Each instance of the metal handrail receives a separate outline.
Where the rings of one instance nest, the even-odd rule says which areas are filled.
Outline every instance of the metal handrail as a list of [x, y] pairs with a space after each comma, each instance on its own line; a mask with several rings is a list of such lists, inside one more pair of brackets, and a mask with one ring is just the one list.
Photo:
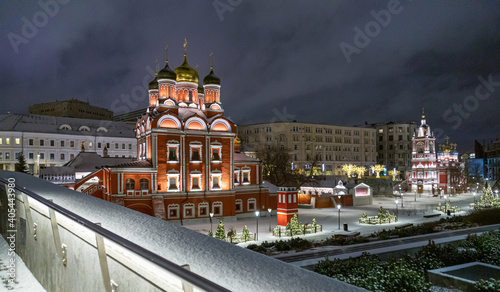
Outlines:
[[[98, 234], [123, 247], [166, 270], [176, 276], [194, 286], [207, 291], [231, 291], [192, 272], [179, 266], [176, 264], [140, 246], [112, 232], [107, 230], [92, 222], [60, 206], [25, 188], [21, 188], [16, 185], [14, 189], [26, 194], [34, 199], [74, 221]], [[8, 184], [7, 180], [3, 178], [0, 178], [1, 183]]]

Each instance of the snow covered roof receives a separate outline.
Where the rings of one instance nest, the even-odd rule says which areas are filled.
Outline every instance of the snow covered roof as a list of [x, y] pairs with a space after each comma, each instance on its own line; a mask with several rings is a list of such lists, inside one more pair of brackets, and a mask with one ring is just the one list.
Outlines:
[[263, 181], [263, 186], [269, 189], [269, 194], [277, 194], [277, 193], [279, 189], [279, 187], [269, 182], [265, 181]]
[[102, 157], [95, 152], [80, 152], [74, 159], [67, 162], [64, 166], [68, 167], [72, 167], [75, 171], [82, 172], [94, 172], [98, 169], [104, 166], [110, 165], [123, 164], [132, 162], [135, 159], [131, 158], [109, 157]]
[[0, 131], [12, 131], [38, 133], [50, 133], [68, 135], [104, 136], [109, 137], [114, 137], [135, 138], [134, 130], [135, 126], [123, 122], [119, 122], [104, 120], [98, 120], [74, 118], [39, 115], [9, 114], [0, 114]]
[[260, 160], [255, 158], [253, 158], [243, 153], [234, 152], [234, 161], [235, 163], [242, 162], [260, 162]]
[[193, 272], [232, 291], [366, 291], [362, 289], [342, 282], [243, 248], [219, 240], [151, 216], [140, 213], [122, 206], [83, 194], [22, 173], [5, 171], [0, 171], [0, 177], [5, 179], [14, 178], [18, 186], [28, 189], [72, 212], [85, 218], [92, 222], [102, 222], [102, 227], [178, 265], [188, 264]]

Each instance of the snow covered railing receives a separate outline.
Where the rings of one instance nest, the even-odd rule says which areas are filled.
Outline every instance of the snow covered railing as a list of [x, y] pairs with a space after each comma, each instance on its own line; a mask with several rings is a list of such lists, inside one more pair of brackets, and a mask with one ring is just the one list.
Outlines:
[[[1, 223], [6, 216], [5, 181], [16, 180], [16, 251], [33, 274], [48, 291], [105, 291], [110, 288], [120, 292], [127, 291], [243, 291], [361, 291], [365, 290], [225, 242], [119, 205], [56, 185], [29, 175], [16, 172], [0, 171], [0, 207]], [[0, 233], [6, 234], [5, 224], [0, 224]], [[105, 256], [99, 256], [99, 250], [105, 250]], [[26, 212], [25, 201], [31, 211]], [[28, 199], [24, 201], [23, 192]], [[189, 267], [189, 271], [181, 267]], [[52, 224], [54, 217], [56, 224]]]
[[[34, 275], [48, 291], [142, 291], [158, 289], [172, 291], [230, 291], [189, 271], [189, 266], [179, 266], [103, 228], [100, 223], [94, 223], [24, 188], [17, 186], [14, 179], [0, 178], [0, 192], [2, 199], [2, 207], [9, 205], [8, 193], [14, 194], [16, 209], [0, 208], [2, 218], [13, 218], [9, 222], [8, 229], [0, 229], [3, 235], [7, 238], [9, 231], [18, 231], [14, 233], [10, 232], [10, 236], [17, 240], [12, 241], [16, 251], [24, 260]], [[17, 216], [5, 214], [14, 210]]]

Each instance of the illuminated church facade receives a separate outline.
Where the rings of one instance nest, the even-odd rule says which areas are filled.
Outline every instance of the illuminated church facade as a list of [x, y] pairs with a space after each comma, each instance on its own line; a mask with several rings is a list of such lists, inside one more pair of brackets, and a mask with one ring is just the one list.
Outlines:
[[188, 65], [185, 45], [184, 62], [174, 70], [169, 69], [168, 58], [165, 66], [149, 84], [149, 104], [144, 114], [138, 119], [135, 130], [138, 147], [138, 160], [120, 165], [106, 166], [76, 184], [75, 189], [93, 196], [98, 197], [159, 218], [176, 221], [204, 219], [223, 217], [230, 220], [239, 217], [254, 216], [256, 210], [265, 215], [269, 208], [276, 208], [276, 202], [270, 203], [268, 189], [262, 186], [262, 165], [259, 160], [249, 157], [239, 152], [239, 140], [236, 135], [236, 126], [232, 121], [225, 117], [220, 95], [221, 83], [219, 78], [214, 74], [212, 65], [210, 73], [203, 79], [203, 86], [199, 85], [199, 73]]
[[435, 137], [431, 131], [430, 126], [426, 124], [425, 114], [422, 114], [421, 124], [417, 130], [413, 135], [412, 142], [412, 168], [408, 178], [409, 185], [412, 192], [423, 193], [433, 193], [433, 190], [437, 187], [438, 181], [438, 177], [436, 165]]

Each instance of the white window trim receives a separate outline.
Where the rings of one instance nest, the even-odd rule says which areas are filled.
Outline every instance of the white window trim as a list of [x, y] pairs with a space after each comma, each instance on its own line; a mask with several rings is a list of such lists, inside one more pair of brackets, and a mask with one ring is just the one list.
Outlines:
[[[171, 140], [167, 142], [167, 154], [166, 152], [167, 158], [166, 156], [167, 163], [170, 163], [174, 164], [179, 163], [179, 142], [175, 140]], [[174, 148], [176, 153], [176, 160], [169, 160], [169, 148]]]
[[[212, 163], [222, 163], [222, 144], [219, 142], [212, 142], [210, 146], [210, 158]], [[219, 153], [219, 160], [213, 160], [213, 158], [212, 154], [214, 149], [217, 149]]]
[[[213, 190], [222, 190], [221, 182], [222, 180], [222, 172], [218, 171], [212, 173], [210, 179], [210, 189]], [[218, 177], [219, 179], [219, 187], [214, 187], [213, 185], [213, 181], [214, 177]]]
[[[184, 204], [183, 209], [183, 217], [186, 218], [194, 218], [195, 216], [195, 205], [192, 203], [187, 203], [189, 204]], [[187, 215], [186, 210], [190, 209], [192, 210], [191, 215]]]
[[[199, 171], [192, 171], [190, 174], [190, 190], [193, 191], [202, 191], [203, 189], [202, 173]], [[193, 189], [193, 178], [196, 178], [196, 176], [199, 180], [198, 184], [199, 188], [197, 189]]]
[[[179, 192], [181, 191], [180, 186], [180, 176], [179, 172], [174, 170], [171, 170], [167, 172], [167, 192]], [[172, 177], [176, 178], [176, 184], [177, 188], [175, 189], [170, 189], [170, 178], [172, 178]]]
[[[222, 216], [223, 214], [223, 203], [219, 201], [212, 203], [212, 213], [214, 213], [214, 217], [217, 216]], [[215, 213], [215, 207], [218, 207], [216, 206], [220, 206], [220, 213]]]
[[[247, 211], [249, 212], [258, 210], [257, 209], [257, 202], [255, 198], [249, 198], [247, 201]], [[250, 208], [250, 204], [253, 203], [254, 203], [254, 208]]]
[[[241, 170], [241, 184], [244, 185], [250, 185], [251, 183], [251, 168], [249, 167], [243, 167]], [[245, 173], [248, 174], [248, 182], [245, 182], [243, 181]]]
[[[189, 158], [191, 163], [202, 163], [203, 157], [202, 151], [203, 145], [202, 143], [198, 141], [194, 141], [189, 144]], [[199, 154], [200, 160], [192, 160], [192, 149], [194, 148], [198, 148], [199, 152]]]
[[[198, 217], [209, 217], [210, 210], [209, 209], [209, 204], [205, 202], [203, 203], [198, 204]], [[204, 208], [205, 207], [207, 211], [205, 215], [202, 215], [201, 212], [201, 208]]]
[[238, 179], [237, 180], [237, 182], [234, 182], [235, 187], [236, 186], [240, 185], [241, 181], [241, 175], [240, 177], [241, 172], [239, 168], [235, 168], [234, 171], [234, 178]]
[[[171, 204], [169, 205], [168, 205], [167, 209], [167, 213], [168, 219], [179, 219], [179, 215], [180, 209], [178, 204]], [[177, 216], [171, 216], [170, 211], [174, 209], [178, 210], [177, 211]]]
[[243, 212], [243, 207], [242, 200], [240, 199], [236, 199], [235, 201], [235, 205], [240, 205], [240, 210], [237, 210], [235, 207], [235, 212], [239, 213], [242, 212]]

